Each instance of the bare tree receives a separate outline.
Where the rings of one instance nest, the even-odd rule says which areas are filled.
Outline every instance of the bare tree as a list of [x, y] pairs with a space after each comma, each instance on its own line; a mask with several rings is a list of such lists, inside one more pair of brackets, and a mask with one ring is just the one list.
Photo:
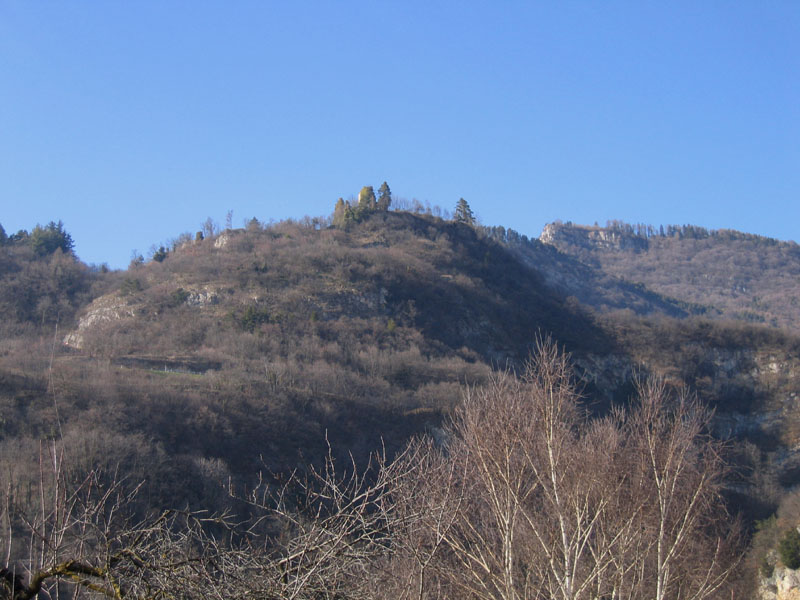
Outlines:
[[654, 379], [640, 385], [641, 401], [631, 410], [618, 409], [605, 419], [592, 418], [581, 406], [568, 358], [551, 341], [542, 342], [520, 378], [507, 373], [497, 374], [487, 386], [468, 390], [451, 426], [446, 446], [441, 450], [429, 445], [427, 452], [438, 454], [432, 469], [446, 494], [424, 492], [424, 485], [406, 488], [405, 505], [420, 506], [429, 517], [411, 520], [412, 531], [396, 536], [411, 546], [418, 570], [416, 598], [425, 598], [425, 571], [435, 574], [430, 583], [447, 581], [445, 596], [511, 600], [543, 597], [576, 600], [584, 598], [710, 598], [719, 592], [735, 563], [724, 524], [726, 515], [719, 492], [725, 473], [718, 444], [705, 433], [710, 413], [684, 395], [672, 400], [667, 387]]
[[737, 558], [720, 493], [726, 472], [719, 445], [707, 432], [710, 415], [697, 401], [655, 379], [639, 384], [639, 400], [629, 409], [618, 408], [605, 418], [592, 418], [582, 406], [567, 357], [550, 341], [541, 342], [521, 376], [500, 372], [485, 386], [466, 390], [464, 400], [438, 444], [427, 438], [416, 440], [391, 461], [381, 452], [365, 470], [357, 471], [354, 459], [338, 465], [330, 452], [322, 468], [294, 474], [282, 483], [266, 478], [245, 498], [253, 517], [239, 523], [229, 516], [172, 510], [135, 520], [127, 511], [137, 490], [94, 471], [75, 481], [66, 476], [59, 444], [43, 445], [36, 510], [22, 510], [9, 486], [2, 508], [5, 565], [0, 570], [0, 597], [15, 600], [84, 596], [119, 600], [218, 598], [310, 599], [447, 598], [522, 600], [534, 599], [695, 600], [720, 597]]
[[219, 227], [215, 221], [209, 216], [201, 225], [201, 230], [205, 238], [211, 238], [219, 234]]
[[597, 533], [610, 514], [611, 504], [621, 485], [614, 461], [620, 440], [611, 424], [592, 424], [579, 406], [579, 395], [573, 383], [567, 357], [549, 342], [541, 343], [522, 377], [500, 373], [485, 387], [469, 391], [453, 423], [453, 442], [449, 450], [454, 460], [465, 462], [463, 471], [469, 479], [463, 486], [471, 492], [460, 519], [445, 537], [450, 549], [460, 562], [464, 570], [453, 577], [475, 597], [512, 599], [539, 597], [574, 599], [594, 596], [612, 562], [612, 550], [618, 536]]
[[392, 551], [387, 557], [388, 563], [387, 572], [393, 576], [387, 579], [383, 591], [385, 597], [422, 600], [431, 597], [441, 598], [450, 569], [446, 555], [447, 541], [453, 527], [461, 516], [465, 500], [464, 473], [459, 471], [464, 465], [452, 460], [438, 449], [430, 437], [425, 437], [412, 442], [400, 459], [393, 462], [390, 469], [397, 474], [395, 485], [382, 508], [387, 517], [387, 523], [391, 528]]
[[633, 494], [646, 499], [641, 530], [647, 534], [646, 543], [639, 543], [637, 567], [647, 585], [649, 597], [659, 600], [666, 598], [710, 598], [724, 583], [737, 561], [730, 555], [737, 536], [735, 529], [730, 527], [721, 494], [726, 468], [721, 455], [721, 444], [710, 436], [708, 429], [712, 413], [684, 390], [671, 391], [664, 381], [652, 378], [638, 384], [638, 403], [631, 412], [625, 431], [630, 443], [637, 475]]

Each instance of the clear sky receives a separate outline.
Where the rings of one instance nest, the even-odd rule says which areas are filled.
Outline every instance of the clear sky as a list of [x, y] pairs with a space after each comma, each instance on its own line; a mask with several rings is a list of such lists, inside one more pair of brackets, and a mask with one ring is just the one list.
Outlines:
[[606, 220], [730, 228], [800, 242], [800, 2], [792, 1], [481, 1], [149, 1], [125, 2], [0, 0], [0, 222], [9, 233], [60, 218], [75, 240], [77, 255], [86, 262], [126, 267], [133, 253], [199, 228], [209, 216], [222, 225], [230, 209], [237, 227], [253, 215], [263, 220], [331, 214], [336, 198], [355, 196], [363, 185], [390, 184], [394, 195], [451, 208], [463, 195], [484, 224], [506, 226], [535, 237], [550, 220], [605, 224]]

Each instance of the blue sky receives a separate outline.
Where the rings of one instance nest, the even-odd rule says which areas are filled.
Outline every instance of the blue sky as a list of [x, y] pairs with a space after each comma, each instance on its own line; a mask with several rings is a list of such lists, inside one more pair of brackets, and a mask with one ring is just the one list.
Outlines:
[[9, 233], [61, 218], [83, 261], [125, 267], [134, 248], [146, 254], [150, 246], [198, 229], [209, 216], [223, 225], [230, 209], [236, 226], [254, 215], [262, 220], [331, 214], [336, 198], [354, 196], [362, 186], [388, 181], [394, 195], [451, 208], [463, 196], [485, 224], [507, 226], [534, 237], [552, 220], [602, 224], [607, 220], [731, 228], [800, 242], [800, 2], [622, 2], [404, 1], [208, 2], [63, 2], [0, 0], [0, 222]]

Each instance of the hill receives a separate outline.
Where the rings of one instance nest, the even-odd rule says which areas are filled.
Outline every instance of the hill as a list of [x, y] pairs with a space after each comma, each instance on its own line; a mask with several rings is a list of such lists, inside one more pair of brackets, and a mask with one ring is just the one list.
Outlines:
[[[716, 433], [734, 441], [738, 460], [751, 469], [738, 486], [739, 503], [761, 517], [774, 506], [782, 487], [796, 483], [799, 462], [793, 449], [800, 436], [794, 389], [800, 369], [795, 337], [776, 330], [705, 320], [708, 309], [687, 300], [677, 300], [601, 270], [547, 244], [496, 228], [485, 228], [402, 211], [379, 211], [357, 222], [334, 228], [323, 220], [292, 221], [227, 230], [197, 240], [185, 237], [153, 261], [135, 262], [123, 273], [88, 269], [69, 254], [33, 255], [20, 246], [4, 246], [5, 274], [0, 282], [0, 299], [8, 306], [61, 306], [59, 311], [16, 311], [6, 323], [0, 362], [3, 456], [14, 464], [19, 481], [36, 477], [37, 444], [43, 439], [60, 439], [79, 465], [102, 465], [111, 473], [119, 466], [134, 480], [148, 481], [147, 507], [169, 504], [218, 505], [227, 501], [215, 482], [251, 483], [261, 470], [284, 472], [322, 461], [329, 442], [337, 456], [364, 462], [371, 451], [384, 446], [390, 454], [419, 432], [435, 432], [457, 404], [464, 385], [482, 384], [494, 369], [520, 369], [537, 337], [547, 334], [572, 353], [588, 407], [599, 413], [630, 398], [635, 374], [657, 373], [676, 385], [686, 383], [717, 411]], [[16, 291], [24, 280], [39, 282], [20, 303]], [[78, 274], [62, 280], [49, 276], [53, 272]]]
[[702, 307], [702, 313], [709, 317], [737, 320], [800, 332], [800, 248], [797, 244], [730, 230], [712, 230], [691, 226], [659, 228], [636, 226], [615, 222], [603, 227], [555, 223], [546, 226], [540, 237], [541, 241], [578, 260], [581, 264], [625, 281], [692, 305]]
[[[675, 267], [686, 291], [677, 298], [632, 276], [635, 261], [690, 254], [685, 243], [707, 250], [766, 244], [765, 264], [775, 264], [779, 253], [794, 261], [793, 247], [759, 241], [738, 233], [685, 239], [638, 236], [620, 226], [611, 230], [551, 225], [542, 240], [529, 240], [512, 230], [451, 221], [424, 214], [380, 209], [333, 225], [325, 218], [262, 224], [179, 238], [148, 261], [136, 260], [123, 272], [85, 266], [61, 246], [38, 253], [23, 234], [0, 245], [0, 304], [4, 312], [0, 350], [0, 481], [21, 516], [37, 514], [37, 491], [57, 492], [43, 477], [43, 460], [52, 459], [77, 486], [88, 471], [96, 474], [100, 485], [120, 486], [135, 499], [125, 507], [138, 518], [163, 507], [201, 508], [247, 516], [253, 505], [230, 499], [229, 489], [250, 489], [265, 481], [277, 486], [291, 472], [310, 475], [330, 457], [337, 464], [367, 465], [371, 453], [382, 449], [389, 459], [422, 432], [443, 443], [442, 424], [451, 420], [467, 386], [481, 386], [499, 371], [525, 372], [525, 362], [537, 340], [548, 336], [569, 352], [585, 414], [598, 417], [629, 403], [639, 378], [657, 374], [672, 390], [687, 386], [715, 413], [710, 430], [726, 443], [727, 459], [737, 467], [724, 488], [729, 507], [751, 521], [769, 516], [800, 479], [800, 340], [788, 329], [756, 325], [703, 300], [715, 293], [689, 287], [691, 269]], [[711, 261], [708, 272], [722, 271]]]

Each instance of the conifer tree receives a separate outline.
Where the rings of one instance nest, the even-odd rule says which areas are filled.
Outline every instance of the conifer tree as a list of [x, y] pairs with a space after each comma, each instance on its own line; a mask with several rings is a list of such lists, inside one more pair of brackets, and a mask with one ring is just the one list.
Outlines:
[[372, 211], [376, 208], [376, 199], [373, 187], [371, 186], [364, 186], [359, 193], [358, 206], [359, 211], [365, 213]]
[[336, 203], [333, 215], [333, 226], [340, 228], [345, 226], [346, 222], [346, 215], [347, 207], [343, 198], [340, 197]]
[[33, 230], [30, 236], [30, 243], [34, 251], [41, 256], [54, 253], [59, 248], [65, 253], [71, 253], [74, 247], [74, 243], [71, 236], [64, 229], [62, 221], [56, 222], [52, 221], [43, 227], [38, 224]]
[[454, 222], [463, 223], [472, 226], [475, 224], [475, 217], [468, 203], [464, 198], [460, 198], [456, 206], [454, 217]]
[[384, 181], [378, 191], [377, 209], [380, 211], [388, 211], [391, 204], [391, 191], [386, 181]]

